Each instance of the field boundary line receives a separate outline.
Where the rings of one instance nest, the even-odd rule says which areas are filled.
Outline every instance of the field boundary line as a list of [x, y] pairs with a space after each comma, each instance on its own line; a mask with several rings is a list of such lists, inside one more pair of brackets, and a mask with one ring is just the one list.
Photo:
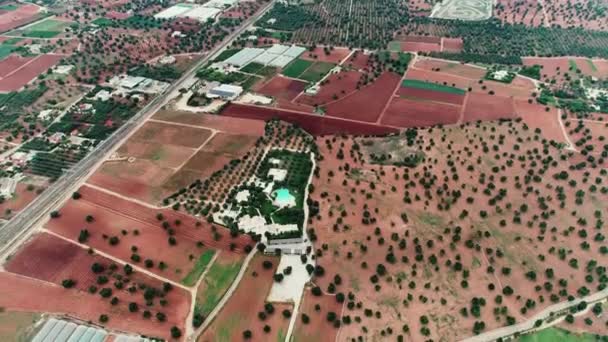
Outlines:
[[[202, 325], [198, 328], [201, 334], [208, 328], [215, 319], [217, 315], [221, 312], [223, 308], [236, 290], [247, 270], [251, 261], [257, 252], [257, 244], [244, 260], [240, 270], [236, 277], [230, 286], [226, 291], [218, 303], [204, 321]], [[199, 336], [188, 336], [186, 341], [193, 341]]]
[[187, 315], [185, 324], [186, 330], [186, 336], [191, 336], [197, 333], [198, 328], [194, 328], [190, 322], [193, 322], [193, 318], [196, 305], [196, 296], [200, 285], [203, 280], [206, 276], [210, 269], [216, 261], [218, 257], [222, 250], [217, 249], [209, 263], [206, 266], [203, 272], [197, 280], [196, 284], [192, 287], [190, 291], [191, 299], [191, 307], [188, 315]]
[[178, 172], [197, 154], [217, 135], [218, 131], [217, 130], [213, 130], [210, 132], [212, 132], [210, 136], [197, 148], [194, 151], [189, 157], [178, 166], [174, 169], [174, 173], [171, 175], [175, 175]]
[[0, 78], [1, 79], [3, 80], [11, 76], [16, 73], [20, 70], [32, 63], [44, 55], [39, 55], [19, 67], [13, 70], [9, 73], [4, 76], [5, 77]]
[[[151, 209], [160, 210], [168, 208], [170, 206], [164, 206], [160, 207], [140, 200], [135, 198], [125, 196], [108, 189], [99, 186], [91, 183], [87, 181], [82, 185], [96, 190], [122, 199], [131, 202], [135, 203], [139, 205], [144, 206]], [[90, 201], [85, 198], [82, 199], [92, 204], [97, 205], [97, 203]]]
[[570, 138], [565, 127], [561, 118], [561, 113], [563, 112], [558, 107], [557, 112], [557, 118], [561, 129], [565, 139], [568, 145], [565, 149], [576, 152], [580, 152], [574, 147], [574, 145], [570, 139]]
[[194, 128], [202, 129], [211, 131], [215, 131], [217, 133], [229, 133], [218, 129], [212, 128], [204, 126], [188, 124], [163, 120], [151, 118], [146, 121], [148, 122], [152, 122], [165, 124], [178, 126]]
[[[129, 264], [135, 270], [158, 280], [172, 284], [174, 286], [178, 287], [187, 291], [190, 291], [190, 289], [180, 283], [160, 276], [152, 272], [145, 269], [134, 263], [129, 263], [123, 260], [112, 255], [102, 251], [98, 249], [94, 249], [94, 253], [101, 256], [124, 265]], [[93, 249], [93, 248], [87, 245], [78, 242], [59, 234], [47, 229], [48, 228], [42, 228], [40, 231], [54, 236], [72, 244], [84, 250]]]
[[383, 109], [378, 117], [377, 121], [374, 123], [379, 124], [380, 124], [386, 112], [396, 95], [398, 90], [401, 88], [402, 84], [405, 79], [407, 75], [407, 71], [409, 70], [410, 66], [413, 67], [417, 59], [417, 54], [413, 54], [413, 58], [409, 61], [407, 69], [404, 72], [396, 86], [393, 91], [392, 94], [385, 104]]
[[470, 92], [467, 92], [466, 91], [464, 100], [460, 110], [459, 117], [456, 123], [457, 124], [462, 124], [464, 120], [465, 111], [467, 104]]

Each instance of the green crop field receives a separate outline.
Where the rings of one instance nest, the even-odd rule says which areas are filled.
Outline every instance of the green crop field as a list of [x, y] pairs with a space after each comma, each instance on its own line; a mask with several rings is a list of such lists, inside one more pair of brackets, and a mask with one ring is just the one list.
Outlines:
[[0, 10], [9, 11], [13, 11], [17, 9], [18, 7], [17, 5], [13, 4], [3, 4], [5, 5], [0, 5]]
[[239, 48], [235, 49], [227, 49], [221, 52], [219, 56], [218, 57], [214, 59], [214, 62], [220, 62], [225, 60], [229, 58], [237, 53], [242, 50]]
[[6, 57], [12, 52], [14, 48], [12, 45], [6, 44], [0, 44], [0, 59], [4, 59]]
[[562, 329], [550, 327], [551, 328], [544, 329], [538, 332], [520, 337], [518, 341], [521, 342], [594, 342], [599, 340], [596, 335], [588, 333], [579, 334], [575, 333]]
[[195, 265], [193, 269], [189, 272], [187, 276], [182, 279], [182, 284], [189, 286], [194, 286], [200, 277], [215, 254], [215, 250], [207, 250], [200, 256]]
[[402, 87], [408, 87], [421, 89], [437, 91], [450, 93], [463, 95], [465, 94], [465, 90], [458, 88], [448, 86], [439, 84], [416, 80], [407, 79], [402, 82]]
[[305, 70], [298, 78], [314, 83], [315, 83], [322, 79], [330, 70], [334, 68], [335, 64], [326, 62], [315, 62], [312, 66]]
[[247, 73], [254, 74], [263, 68], [264, 68], [264, 65], [255, 62], [251, 62], [239, 70], [242, 72]]
[[197, 293], [197, 301], [195, 307], [195, 312], [206, 316], [210, 313], [233, 282], [240, 270], [242, 262], [235, 262], [231, 264], [223, 264], [216, 262], [209, 268], [202, 282], [206, 285], [205, 291], [199, 295]]
[[49, 18], [24, 28], [25, 29], [14, 31], [21, 33], [21, 35], [26, 37], [41, 38], [51, 38], [56, 36], [63, 32], [65, 28], [69, 27], [71, 23], [69, 22], [57, 20]]
[[107, 18], [97, 18], [91, 22], [94, 24], [98, 26], [108, 26], [112, 24], [112, 20], [111, 20]]
[[294, 78], [298, 78], [301, 74], [313, 64], [313, 62], [307, 60], [299, 59], [299, 58], [289, 64], [283, 71], [282, 74], [288, 77]]

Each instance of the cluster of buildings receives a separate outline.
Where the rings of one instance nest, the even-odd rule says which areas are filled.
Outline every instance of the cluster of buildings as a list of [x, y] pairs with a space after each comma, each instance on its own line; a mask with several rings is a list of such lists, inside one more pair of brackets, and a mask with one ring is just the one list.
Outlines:
[[211, 0], [204, 4], [184, 3], [176, 4], [156, 14], [154, 17], [163, 19], [180, 18], [188, 18], [203, 22], [211, 19], [215, 19], [221, 12], [238, 2], [238, 0]]
[[113, 77], [104, 85], [115, 89], [110, 95], [115, 95], [122, 96], [134, 93], [155, 94], [164, 92], [170, 85], [169, 83], [139, 76], [132, 76], [125, 74], [121, 74]]

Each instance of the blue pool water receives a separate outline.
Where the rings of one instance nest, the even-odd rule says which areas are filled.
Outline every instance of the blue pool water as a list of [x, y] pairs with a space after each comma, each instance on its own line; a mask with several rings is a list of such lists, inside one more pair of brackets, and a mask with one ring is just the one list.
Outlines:
[[287, 204], [293, 201], [294, 199], [293, 195], [290, 194], [289, 190], [285, 188], [280, 188], [282, 189], [278, 189], [274, 192], [275, 196], [275, 201], [281, 204]]

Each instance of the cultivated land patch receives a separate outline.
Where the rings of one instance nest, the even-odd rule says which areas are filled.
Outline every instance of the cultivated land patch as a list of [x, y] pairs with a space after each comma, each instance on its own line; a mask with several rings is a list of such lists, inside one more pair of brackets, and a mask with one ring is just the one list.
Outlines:
[[480, 93], [470, 93], [465, 106], [463, 121], [467, 122], [471, 122], [479, 120], [487, 121], [501, 119], [513, 119], [517, 117], [514, 105], [514, 98]]
[[296, 97], [304, 90], [308, 83], [301, 81], [288, 78], [277, 75], [257, 89], [257, 92], [261, 94], [283, 99], [290, 101]]
[[440, 84], [410, 79], [406, 79], [402, 81], [402, 87], [406, 87], [425, 90], [450, 93], [450, 94], [463, 95], [465, 94], [465, 90], [454, 87], [444, 85]]
[[296, 78], [300, 75], [314, 63], [311, 61], [298, 58], [288, 65], [282, 72], [282, 74], [288, 77], [295, 78]]
[[173, 125], [165, 123], [148, 121], [132, 136], [132, 139], [136, 141], [151, 142], [165, 144], [169, 144], [191, 148], [197, 148], [207, 140], [211, 134], [211, 131], [203, 128], [178, 125]]
[[162, 110], [153, 115], [153, 119], [196, 126], [237, 134], [255, 136], [262, 136], [264, 132], [265, 123], [262, 121], [243, 118], [236, 118], [213, 115], [194, 113], [182, 111], [172, 111]]
[[31, 340], [35, 333], [35, 324], [41, 319], [41, 315], [36, 313], [5, 311], [0, 314], [0, 339], [3, 341], [10, 341], [23, 342]]
[[447, 92], [443, 91], [438, 91], [430, 89], [419, 88], [415, 87], [402, 87], [398, 90], [397, 94], [402, 97], [407, 98], [428, 101], [440, 102], [459, 105], [462, 105], [465, 99], [464, 93], [459, 94], [459, 93], [452, 91]]
[[322, 47], [317, 47], [312, 51], [308, 50], [302, 54], [299, 58], [311, 61], [328, 62], [326, 63], [339, 64], [343, 60], [349, 55], [351, 51], [346, 48], [335, 48], [327, 50]]
[[380, 124], [399, 127], [422, 127], [431, 126], [439, 124], [453, 124], [457, 122], [460, 116], [461, 106], [447, 104], [436, 102], [420, 101], [404, 98], [393, 98], [382, 118]]
[[297, 77], [310, 82], [315, 83], [319, 81], [331, 70], [335, 67], [335, 64], [327, 62], [316, 62], [308, 68], [302, 73]]
[[366, 122], [376, 122], [385, 106], [392, 96], [401, 79], [399, 75], [389, 72], [385, 72], [376, 80], [371, 84], [341, 99], [331, 103], [324, 107], [325, 112], [328, 116], [337, 117]]
[[25, 37], [36, 38], [52, 38], [64, 32], [66, 28], [70, 26], [72, 23], [68, 21], [53, 19], [55, 18], [48, 18], [38, 22], [21, 29], [8, 33], [14, 35], [20, 35]]
[[430, 18], [457, 20], [473, 21], [486, 20], [492, 16], [493, 5], [493, 1], [489, 0], [444, 0], [441, 2], [434, 5]]
[[0, 14], [0, 32], [4, 32], [36, 20], [39, 16], [40, 7], [36, 5], [30, 4], [22, 4], [24, 5], [19, 5], [17, 9], [10, 11], [5, 12]]
[[329, 102], [334, 101], [346, 96], [352, 92], [356, 91], [363, 74], [361, 72], [353, 70], [346, 71], [342, 71], [338, 73], [333, 73], [324, 80], [318, 92], [314, 96], [304, 94], [296, 99], [296, 103], [305, 104], [310, 106], [323, 105]]
[[[336, 341], [339, 329], [339, 327], [334, 325], [335, 321], [328, 320], [329, 315], [335, 314], [338, 318], [341, 313], [343, 305], [336, 300], [336, 296], [324, 294], [320, 296], [312, 295], [311, 288], [307, 288], [304, 292], [299, 312], [300, 317], [297, 322], [294, 330], [293, 341], [298, 342], [314, 341], [323, 342], [331, 342]], [[302, 316], [308, 317], [308, 322], [304, 324]]]
[[[266, 310], [265, 301], [273, 282], [273, 276], [279, 263], [279, 258], [266, 256], [256, 255], [251, 261], [245, 273], [236, 290], [209, 327], [197, 341], [202, 342], [229, 341], [237, 341], [242, 339], [246, 330], [251, 332], [251, 341], [275, 341], [281, 333], [285, 335], [290, 320], [283, 315], [283, 310], [292, 310], [292, 304], [273, 304], [271, 313], [267, 312], [265, 321], [258, 318], [258, 313]], [[272, 267], [268, 269], [262, 266], [264, 261], [272, 262]], [[262, 328], [266, 325], [270, 326], [270, 330], [267, 334]]]
[[[76, 291], [87, 292], [103, 305], [111, 305], [109, 297], [114, 296], [120, 299], [116, 306], [123, 307], [128, 312], [127, 307], [132, 303], [136, 303], [139, 307], [146, 308], [146, 302], [144, 298], [142, 288], [150, 287], [162, 291], [163, 285], [162, 281], [140, 273], [136, 271], [130, 272], [124, 270], [124, 265], [94, 254], [90, 254], [84, 249], [62, 239], [46, 233], [41, 233], [25, 244], [6, 266], [7, 271], [63, 286], [66, 280], [74, 281], [69, 291]], [[167, 301], [167, 305], [162, 306], [158, 303], [151, 311], [153, 317], [160, 311], [166, 316], [166, 322], [160, 322], [153, 318], [147, 319], [140, 314], [133, 313], [113, 313], [121, 310], [115, 309], [108, 313], [110, 317], [118, 320], [123, 319], [133, 319], [137, 321], [156, 321], [157, 325], [165, 326], [166, 332], [162, 335], [167, 336], [171, 325], [183, 327], [190, 305], [190, 299], [186, 291], [176, 288], [164, 293], [163, 299]], [[128, 291], [129, 287], [134, 287], [135, 291]], [[102, 288], [107, 292], [110, 296], [105, 296]], [[155, 301], [154, 295], [150, 300]], [[92, 291], [91, 286], [96, 290]], [[97, 288], [99, 285], [99, 294]]]
[[12, 72], [6, 73], [4, 77], [0, 81], [0, 92], [6, 92], [17, 91], [44, 72], [59, 62], [64, 56], [44, 54], [46, 55], [41, 55], [28, 62]]

